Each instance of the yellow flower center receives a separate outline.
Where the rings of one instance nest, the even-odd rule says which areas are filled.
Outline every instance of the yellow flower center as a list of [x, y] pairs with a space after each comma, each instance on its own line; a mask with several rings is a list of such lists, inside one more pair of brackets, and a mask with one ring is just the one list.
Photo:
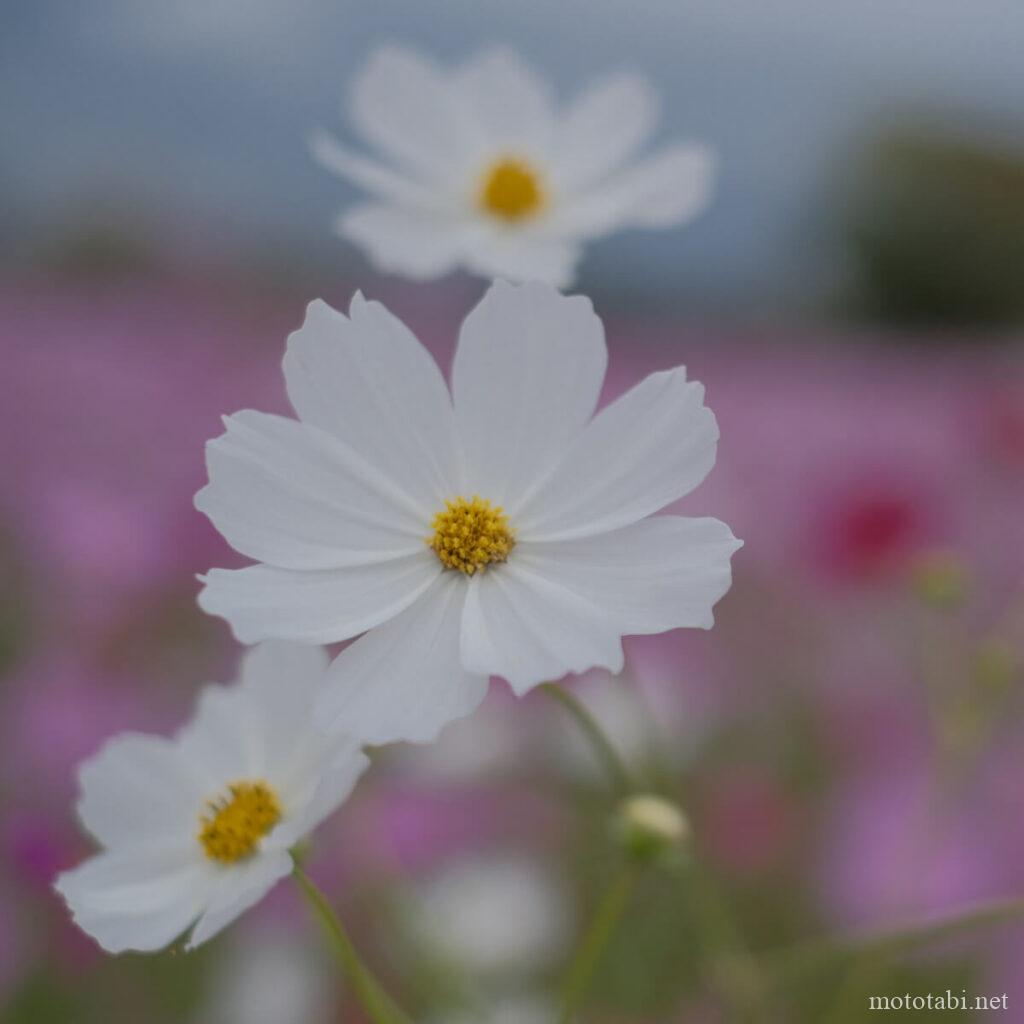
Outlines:
[[483, 176], [479, 199], [480, 205], [484, 212], [508, 222], [517, 222], [535, 214], [543, 207], [546, 198], [539, 174], [528, 162], [512, 157], [503, 157], [492, 165]]
[[232, 783], [228, 788], [228, 796], [207, 802], [208, 813], [200, 815], [200, 830], [197, 837], [207, 856], [212, 860], [227, 864], [235, 863], [254, 853], [260, 840], [278, 823], [282, 815], [281, 806], [273, 789], [264, 781]]
[[489, 501], [474, 495], [472, 499], [460, 497], [447, 501], [445, 509], [435, 515], [432, 524], [435, 533], [426, 541], [447, 568], [456, 569], [470, 576], [485, 569], [491, 563], [505, 561], [515, 542], [507, 517], [500, 506], [492, 507]]

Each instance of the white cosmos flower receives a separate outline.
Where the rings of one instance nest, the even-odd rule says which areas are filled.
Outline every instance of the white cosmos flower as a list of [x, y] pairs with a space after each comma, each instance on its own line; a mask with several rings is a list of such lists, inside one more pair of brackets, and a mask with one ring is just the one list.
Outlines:
[[439, 277], [460, 266], [483, 276], [569, 285], [584, 241], [630, 227], [665, 228], [694, 217], [708, 201], [714, 164], [709, 148], [700, 144], [676, 144], [637, 159], [658, 120], [658, 102], [647, 81], [626, 72], [603, 78], [559, 109], [544, 82], [510, 50], [486, 50], [449, 72], [406, 49], [390, 46], [377, 50], [353, 85], [350, 110], [357, 130], [377, 152], [375, 158], [357, 154], [322, 131], [312, 137], [313, 154], [325, 165], [372, 196], [344, 213], [336, 225], [342, 235], [367, 250], [379, 269], [421, 279]]
[[352, 741], [327, 737], [312, 726], [311, 710], [328, 661], [321, 648], [275, 641], [254, 648], [245, 655], [239, 682], [232, 687], [210, 686], [202, 692], [194, 719], [172, 739], [133, 733], [118, 735], [81, 766], [78, 811], [82, 823], [104, 850], [58, 878], [55, 887], [64, 896], [77, 924], [109, 952], [161, 949], [194, 924], [188, 946], [200, 945], [261, 899], [293, 866], [289, 850], [343, 801], [368, 762]]
[[712, 624], [712, 606], [730, 586], [730, 556], [740, 544], [717, 519], [651, 515], [698, 485], [714, 462], [718, 430], [701, 385], [687, 381], [683, 368], [656, 373], [594, 416], [607, 361], [602, 325], [585, 297], [565, 297], [544, 284], [512, 285], [494, 284], [462, 325], [449, 391], [436, 364], [407, 328], [381, 305], [355, 295], [347, 317], [318, 301], [310, 304], [303, 326], [290, 336], [284, 362], [287, 391], [300, 420], [248, 411], [225, 418], [226, 432], [207, 446], [208, 483], [195, 502], [238, 551], [265, 564], [208, 572], [199, 600], [205, 611], [225, 617], [244, 644], [274, 636], [323, 644], [368, 632], [336, 657], [320, 709], [328, 725], [345, 726], [369, 743], [433, 739], [444, 724], [473, 710], [485, 694], [489, 675], [505, 677], [516, 693], [595, 665], [619, 672], [623, 662], [621, 635]]

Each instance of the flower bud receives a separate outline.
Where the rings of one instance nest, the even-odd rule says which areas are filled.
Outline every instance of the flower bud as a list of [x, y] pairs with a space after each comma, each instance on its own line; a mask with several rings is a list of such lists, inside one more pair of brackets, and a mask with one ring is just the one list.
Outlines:
[[639, 794], [625, 798], [619, 806], [616, 822], [616, 830], [619, 840], [630, 855], [639, 860], [651, 860], [679, 852], [691, 832], [689, 821], [679, 807], [665, 798], [650, 794]]

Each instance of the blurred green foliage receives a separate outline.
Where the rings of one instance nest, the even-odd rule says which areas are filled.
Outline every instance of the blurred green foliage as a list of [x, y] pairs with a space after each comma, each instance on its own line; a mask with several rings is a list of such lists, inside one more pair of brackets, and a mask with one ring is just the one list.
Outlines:
[[1024, 153], [915, 128], [885, 133], [871, 149], [861, 171], [847, 229], [856, 272], [855, 309], [873, 318], [905, 324], [950, 325], [1002, 325], [1018, 322], [1024, 314]]

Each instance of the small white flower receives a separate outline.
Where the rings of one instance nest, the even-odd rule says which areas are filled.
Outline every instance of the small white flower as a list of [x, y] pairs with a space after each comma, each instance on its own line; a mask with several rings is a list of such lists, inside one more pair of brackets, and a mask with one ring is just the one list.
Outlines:
[[272, 930], [260, 928], [250, 934], [240, 930], [240, 939], [234, 938], [226, 956], [219, 959], [209, 983], [210, 993], [195, 1018], [195, 1024], [319, 1024], [336, 1019], [333, 978], [337, 970], [322, 956], [320, 946], [303, 934], [282, 933], [279, 922], [275, 922], [278, 927]]
[[498, 856], [479, 855], [448, 865], [423, 884], [413, 926], [423, 930], [423, 942], [437, 950], [443, 958], [478, 977], [495, 978], [523, 975], [549, 968], [566, 944], [571, 913], [558, 882], [540, 861], [521, 853], [504, 853]]
[[437, 278], [460, 266], [487, 277], [542, 281], [564, 287], [572, 281], [582, 242], [628, 227], [666, 228], [692, 218], [705, 206], [710, 190], [714, 162], [708, 147], [698, 144], [675, 144], [653, 155], [634, 159], [651, 135], [658, 118], [658, 102], [645, 79], [625, 72], [603, 78], [559, 110], [543, 81], [512, 52], [501, 48], [483, 51], [455, 70], [445, 71], [414, 52], [391, 46], [378, 50], [353, 85], [351, 111], [357, 130], [378, 152], [377, 159], [356, 154], [322, 131], [312, 138], [313, 153], [327, 167], [371, 194], [372, 200], [354, 206], [338, 219], [338, 232], [367, 250], [379, 269], [421, 279]]
[[172, 739], [128, 732], [114, 738], [80, 768], [79, 816], [83, 825], [105, 849], [56, 881], [78, 925], [109, 952], [161, 949], [193, 925], [189, 948], [206, 941], [258, 901], [293, 867], [290, 850], [345, 799], [368, 762], [352, 741], [327, 738], [312, 727], [311, 710], [328, 661], [317, 647], [277, 642], [254, 647], [244, 658], [240, 681], [232, 687], [210, 686], [201, 693], [195, 718]]
[[701, 385], [687, 381], [683, 368], [654, 374], [594, 416], [607, 361], [602, 325], [586, 298], [563, 296], [543, 284], [512, 286], [498, 282], [463, 322], [449, 391], [434, 361], [404, 325], [379, 304], [355, 295], [347, 318], [319, 301], [310, 305], [304, 325], [289, 338], [283, 372], [299, 421], [247, 410], [225, 419], [227, 432], [207, 445], [209, 481], [195, 502], [238, 551], [263, 563], [238, 570], [210, 570], [199, 600], [205, 611], [224, 616], [244, 644], [274, 636], [323, 644], [366, 633], [335, 659], [320, 709], [328, 725], [345, 725], [368, 743], [433, 739], [444, 724], [475, 709], [491, 675], [504, 677], [519, 695], [541, 682], [597, 666], [622, 669], [622, 634], [657, 633], [680, 626], [711, 627], [713, 605], [730, 586], [730, 557], [740, 543], [714, 518], [648, 517], [698, 486], [714, 462], [718, 430]]

